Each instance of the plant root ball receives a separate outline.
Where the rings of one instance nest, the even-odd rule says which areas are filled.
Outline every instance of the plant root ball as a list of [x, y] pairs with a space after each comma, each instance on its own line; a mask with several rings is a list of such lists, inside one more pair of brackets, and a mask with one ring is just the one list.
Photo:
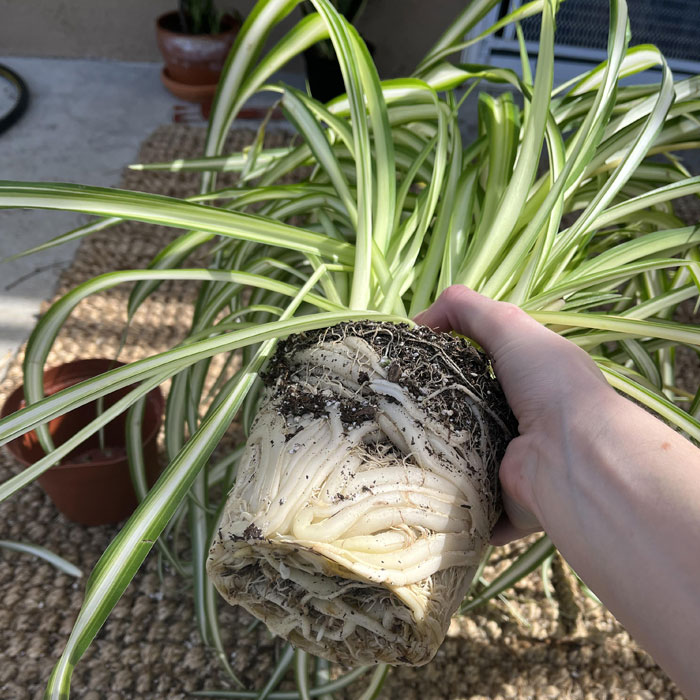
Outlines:
[[486, 357], [464, 340], [424, 328], [360, 321], [293, 336], [281, 343], [264, 378], [266, 390], [212, 545], [206, 569], [220, 593], [230, 604], [239, 604], [266, 623], [271, 632], [314, 654], [347, 665], [378, 663], [422, 665], [431, 660], [443, 640], [451, 618], [464, 597], [501, 510], [497, 474], [507, 443], [517, 432], [516, 424]]

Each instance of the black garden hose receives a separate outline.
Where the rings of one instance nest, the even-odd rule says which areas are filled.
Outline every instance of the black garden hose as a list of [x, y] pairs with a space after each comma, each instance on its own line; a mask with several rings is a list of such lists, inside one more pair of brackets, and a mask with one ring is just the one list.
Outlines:
[[23, 79], [7, 66], [0, 64], [0, 89], [5, 87], [4, 83], [8, 83], [14, 87], [16, 95], [14, 101], [10, 109], [0, 114], [0, 134], [8, 129], [20, 118], [27, 108], [29, 100], [29, 94], [27, 86]]

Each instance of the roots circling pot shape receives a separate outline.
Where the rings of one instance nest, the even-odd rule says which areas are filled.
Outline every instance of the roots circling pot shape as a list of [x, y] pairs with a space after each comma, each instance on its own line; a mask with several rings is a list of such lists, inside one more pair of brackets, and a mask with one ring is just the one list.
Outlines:
[[267, 371], [265, 397], [250, 433], [234, 487], [227, 500], [207, 565], [209, 575], [226, 601], [240, 605], [265, 622], [273, 633], [312, 653], [348, 665], [383, 662], [418, 665], [429, 662], [442, 642], [451, 618], [466, 593], [500, 510], [497, 471], [508, 440], [516, 434], [516, 424], [485, 356], [463, 340], [425, 328], [363, 322], [342, 324], [320, 331], [293, 336], [281, 343]]

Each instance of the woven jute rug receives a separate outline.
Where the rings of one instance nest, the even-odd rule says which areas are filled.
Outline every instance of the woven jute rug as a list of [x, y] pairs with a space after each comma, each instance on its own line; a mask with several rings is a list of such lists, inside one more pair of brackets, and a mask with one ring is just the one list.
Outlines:
[[[672, 683], [605, 610], [581, 594], [561, 566], [555, 566], [553, 580], [557, 594], [552, 601], [545, 595], [541, 577], [534, 573], [509, 592], [509, 600], [490, 603], [468, 618], [454, 619], [448, 638], [433, 662], [421, 669], [393, 669], [386, 683], [383, 697], [405, 700], [532, 698], [633, 699], [682, 698]], [[41, 697], [45, 683], [67, 639], [81, 603], [87, 575], [118, 530], [117, 526], [87, 528], [71, 523], [58, 513], [38, 485], [31, 485], [0, 506], [0, 538], [43, 544], [82, 569], [86, 576], [77, 580], [32, 557], [0, 549], [0, 700], [24, 700]], [[230, 687], [215, 655], [199, 638], [188, 583], [166, 566], [160, 579], [155, 554], [151, 554], [74, 672], [72, 697], [88, 700], [178, 699], [197, 689]], [[60, 278], [59, 295], [87, 278], [110, 270], [144, 267], [156, 252], [176, 234], [162, 227], [127, 222], [84, 240], [72, 265]], [[126, 316], [125, 304], [130, 288], [123, 286], [81, 302], [57, 340], [48, 361], [49, 366], [81, 357], [111, 357], [117, 349]], [[129, 361], [168, 349], [184, 335], [190, 322], [194, 287], [169, 282], [148, 300], [135, 318], [120, 359]], [[222, 637], [234, 669], [250, 688], [262, 688], [273, 663], [275, 644], [261, 624], [247, 632], [253, 618], [221, 603]], [[205, 131], [182, 125], [160, 127], [142, 146], [140, 161], [153, 162], [201, 154]], [[198, 175], [126, 172], [122, 187], [179, 196], [195, 193], [199, 180]], [[0, 388], [0, 401], [21, 381], [21, 351]], [[4, 481], [20, 468], [4, 450], [0, 458], [0, 477]], [[233, 132], [226, 149], [238, 150], [252, 141], [253, 132]], [[503, 549], [503, 558], [487, 575], [496, 575], [523, 545]], [[270, 145], [280, 145], [289, 137], [282, 132], [270, 136]]]

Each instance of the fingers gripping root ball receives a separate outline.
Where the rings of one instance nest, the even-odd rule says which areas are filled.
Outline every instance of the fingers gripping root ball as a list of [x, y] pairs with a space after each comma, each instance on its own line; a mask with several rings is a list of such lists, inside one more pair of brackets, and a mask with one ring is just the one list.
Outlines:
[[429, 662], [443, 641], [451, 617], [463, 599], [500, 512], [497, 472], [507, 444], [517, 426], [486, 358], [465, 341], [424, 328], [365, 322], [346, 324], [295, 336], [281, 343], [265, 377], [266, 393], [253, 427], [210, 552], [207, 569], [221, 596], [263, 620], [273, 633], [314, 654], [349, 665], [381, 662], [418, 665]]

